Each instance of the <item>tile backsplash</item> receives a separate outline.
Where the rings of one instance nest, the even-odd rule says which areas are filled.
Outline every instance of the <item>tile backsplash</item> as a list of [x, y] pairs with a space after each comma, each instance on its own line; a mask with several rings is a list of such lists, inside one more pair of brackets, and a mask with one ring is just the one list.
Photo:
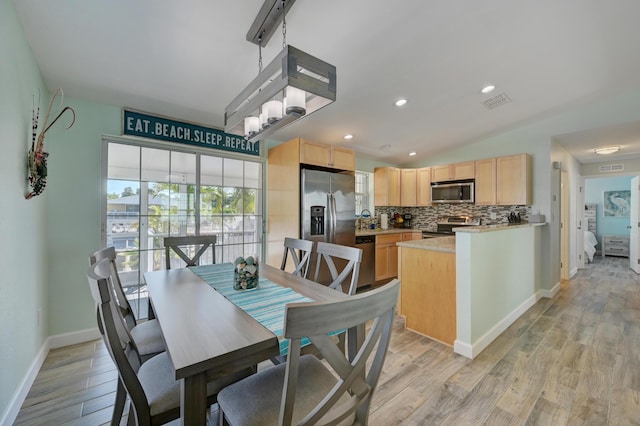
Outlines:
[[[380, 226], [380, 215], [386, 212], [391, 220], [394, 213], [405, 214], [412, 214], [413, 218], [412, 228], [417, 229], [423, 229], [431, 231], [436, 231], [437, 223], [444, 217], [458, 215], [468, 215], [481, 219], [481, 224], [508, 223], [507, 217], [512, 212], [519, 213], [525, 223], [531, 213], [531, 206], [491, 206], [471, 205], [449, 204], [440, 204], [440, 205], [421, 207], [387, 207], [375, 206], [374, 218], [368, 220], [364, 220], [363, 225], [367, 226], [375, 220], [376, 226]], [[491, 213], [496, 213], [496, 219], [491, 219]]]

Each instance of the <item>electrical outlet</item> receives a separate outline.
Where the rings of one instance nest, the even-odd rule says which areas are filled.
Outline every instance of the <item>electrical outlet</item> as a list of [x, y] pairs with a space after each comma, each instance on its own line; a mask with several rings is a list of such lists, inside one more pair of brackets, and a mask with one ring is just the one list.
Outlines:
[[497, 219], [497, 215], [496, 212], [490, 212], [490, 218], [491, 220], [495, 220]]

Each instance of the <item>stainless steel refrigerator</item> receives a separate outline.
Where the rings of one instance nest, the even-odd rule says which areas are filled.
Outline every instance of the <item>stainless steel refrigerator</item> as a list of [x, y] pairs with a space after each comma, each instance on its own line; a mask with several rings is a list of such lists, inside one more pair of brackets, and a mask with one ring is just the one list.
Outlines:
[[[355, 176], [316, 170], [304, 169], [301, 172], [301, 238], [308, 240], [327, 242], [354, 247], [355, 241]], [[323, 265], [318, 281], [325, 284], [330, 282], [330, 275], [328, 269]], [[316, 267], [316, 259], [312, 256], [310, 268], [309, 278], [313, 279]]]

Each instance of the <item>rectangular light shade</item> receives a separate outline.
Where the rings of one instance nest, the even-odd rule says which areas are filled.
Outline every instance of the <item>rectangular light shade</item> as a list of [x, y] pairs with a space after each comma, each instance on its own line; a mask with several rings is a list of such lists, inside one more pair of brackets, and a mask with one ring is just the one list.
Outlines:
[[[310, 114], [336, 100], [336, 67], [291, 46], [287, 45], [278, 55], [225, 109], [225, 132], [238, 135], [246, 136], [249, 141], [258, 141], [298, 119]], [[259, 123], [258, 132], [252, 133], [245, 131], [245, 118], [256, 117]], [[255, 120], [251, 119], [251, 130], [255, 130]]]

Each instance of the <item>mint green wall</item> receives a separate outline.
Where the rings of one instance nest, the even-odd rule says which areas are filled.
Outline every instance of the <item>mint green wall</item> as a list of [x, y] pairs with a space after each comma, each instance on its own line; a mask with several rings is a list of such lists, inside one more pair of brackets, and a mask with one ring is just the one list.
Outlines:
[[71, 129], [57, 131], [51, 135], [50, 150], [48, 192], [47, 238], [49, 270], [49, 335], [55, 335], [95, 327], [95, 313], [86, 278], [88, 263], [88, 254], [100, 248], [100, 240], [101, 144], [102, 134], [121, 134], [121, 109], [77, 100], [65, 99], [65, 103], [76, 110], [76, 122]]
[[[31, 123], [32, 97], [41, 93], [41, 109], [47, 105], [49, 95], [30, 48], [24, 36], [11, 1], [0, 0], [0, 145], [2, 149], [0, 160], [1, 192], [0, 233], [3, 241], [0, 248], [0, 335], [0, 424], [4, 421], [10, 403], [47, 337], [47, 305], [46, 301], [48, 289], [46, 242], [47, 193], [30, 200], [24, 198], [27, 189], [26, 174], [26, 158], [31, 139]], [[38, 309], [42, 309], [40, 326], [37, 321]]]

